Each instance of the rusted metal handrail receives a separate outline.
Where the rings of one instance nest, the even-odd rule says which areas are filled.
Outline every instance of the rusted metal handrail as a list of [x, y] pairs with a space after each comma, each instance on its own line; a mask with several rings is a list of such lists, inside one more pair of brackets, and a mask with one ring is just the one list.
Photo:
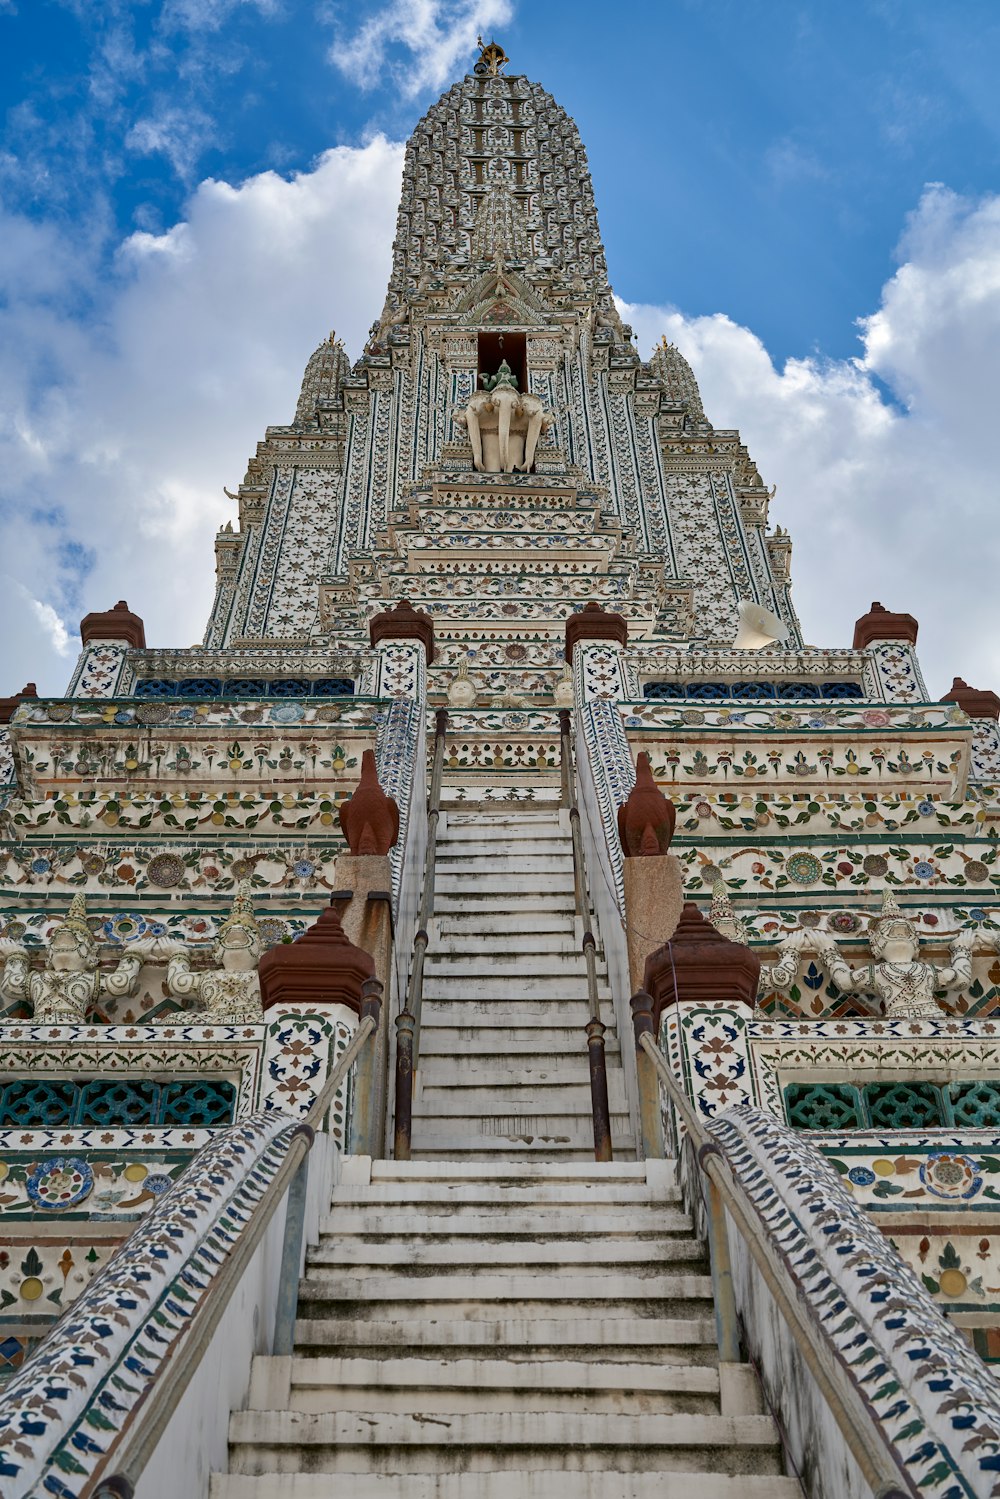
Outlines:
[[891, 1455], [863, 1397], [843, 1373], [829, 1349], [816, 1337], [816, 1327], [794, 1288], [787, 1285], [787, 1268], [757, 1219], [741, 1187], [717, 1145], [706, 1132], [686, 1094], [674, 1076], [653, 1035], [651, 997], [642, 990], [631, 999], [638, 1047], [649, 1057], [675, 1111], [684, 1125], [705, 1188], [710, 1260], [720, 1361], [735, 1362], [740, 1358], [739, 1328], [726, 1219], [727, 1213], [743, 1241], [792, 1336], [798, 1352], [812, 1376], [866, 1482], [881, 1499], [906, 1499], [915, 1492]]
[[413, 949], [405, 1005], [396, 1018], [396, 1039], [394, 1159], [409, 1160], [412, 1123], [413, 1077], [418, 1064], [425, 956], [429, 940], [428, 928], [433, 913], [437, 831], [440, 814], [441, 786], [448, 710], [440, 707], [435, 713], [435, 744], [428, 804], [427, 844], [424, 882]]
[[579, 809], [576, 800], [571, 738], [571, 717], [569, 709], [560, 709], [559, 714], [562, 806], [568, 811], [572, 837], [575, 901], [576, 911], [582, 922], [582, 948], [586, 963], [589, 1018], [586, 1027], [592, 1106], [595, 1160], [611, 1161], [613, 1156], [606, 1065], [605, 1038], [606, 1027], [601, 1020], [596, 963], [596, 940], [591, 921]]

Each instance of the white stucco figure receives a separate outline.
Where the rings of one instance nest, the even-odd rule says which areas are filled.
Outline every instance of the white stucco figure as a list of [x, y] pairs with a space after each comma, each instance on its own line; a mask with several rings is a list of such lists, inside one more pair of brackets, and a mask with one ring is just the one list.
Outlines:
[[0, 953], [6, 960], [0, 983], [0, 992], [7, 1000], [26, 999], [32, 1004], [32, 1020], [38, 1024], [78, 1025], [87, 1023], [89, 1013], [102, 995], [121, 997], [134, 994], [139, 973], [148, 950], [145, 944], [133, 944], [111, 971], [100, 972], [98, 949], [87, 922], [84, 896], [78, 893], [73, 897], [66, 917], [53, 928], [46, 953], [44, 969], [32, 971], [30, 953], [19, 944], [7, 941], [0, 942]]
[[796, 982], [803, 954], [810, 951], [818, 957], [833, 982], [842, 992], [868, 996], [881, 1002], [881, 1013], [890, 1018], [940, 1018], [943, 1013], [935, 996], [936, 992], [966, 988], [972, 983], [972, 952], [981, 940], [973, 930], [961, 930], [950, 943], [951, 963], [943, 967], [920, 958], [920, 937], [914, 924], [900, 910], [891, 891], [884, 892], [881, 915], [869, 931], [873, 961], [855, 966], [846, 961], [832, 936], [824, 932], [799, 930], [780, 944], [778, 962], [762, 969], [762, 993], [771, 990], [786, 991]]
[[[170, 994], [183, 999], [197, 995], [202, 1006], [183, 1015], [183, 1023], [223, 1025], [262, 1023], [263, 1014], [257, 965], [264, 949], [263, 941], [253, 913], [249, 883], [239, 884], [230, 914], [221, 925], [214, 947], [214, 954], [220, 966], [205, 971], [192, 971], [190, 951], [186, 948], [172, 952], [168, 963], [167, 986]], [[177, 1015], [171, 1014], [157, 1017], [161, 1023], [177, 1023]]]
[[455, 413], [455, 420], [467, 429], [473, 453], [474, 466], [477, 471], [494, 473], [529, 472], [534, 462], [539, 436], [553, 424], [554, 416], [536, 395], [518, 391], [516, 379], [505, 359], [494, 376], [482, 376], [483, 388], [473, 393], [465, 408]]

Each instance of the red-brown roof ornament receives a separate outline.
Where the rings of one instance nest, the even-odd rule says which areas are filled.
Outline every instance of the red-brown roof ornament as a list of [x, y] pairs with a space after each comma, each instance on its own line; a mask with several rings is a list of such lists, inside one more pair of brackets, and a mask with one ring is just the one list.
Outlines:
[[876, 641], [900, 641], [912, 644], [916, 643], [919, 626], [917, 621], [911, 614], [889, 612], [878, 602], [873, 602], [869, 611], [856, 621], [853, 642], [854, 650], [863, 650]]
[[618, 808], [617, 821], [619, 836], [626, 857], [663, 855], [668, 851], [675, 827], [676, 811], [672, 802], [661, 792], [654, 779], [648, 753], [640, 752], [636, 760], [636, 780], [629, 797]]
[[374, 751], [367, 748], [363, 753], [361, 776], [358, 786], [350, 798], [341, 804], [339, 812], [340, 824], [352, 855], [386, 855], [398, 839], [400, 822], [397, 803], [383, 791], [378, 779]]
[[565, 641], [565, 657], [568, 662], [572, 662], [573, 649], [577, 642], [608, 640], [625, 647], [628, 636], [627, 622], [621, 614], [604, 610], [597, 602], [591, 601], [586, 604], [583, 609], [570, 615], [566, 622]]
[[121, 600], [109, 611], [88, 613], [80, 622], [81, 639], [84, 645], [97, 641], [121, 641], [136, 649], [145, 649], [144, 621], [129, 609], [127, 602]]
[[433, 622], [430, 615], [424, 611], [414, 609], [408, 599], [403, 599], [392, 609], [380, 612], [370, 618], [370, 641], [373, 646], [384, 640], [413, 639], [422, 641], [425, 647], [427, 664], [432, 664], [435, 655]]
[[660, 1017], [667, 1007], [680, 1003], [702, 1003], [712, 1001], [743, 1005], [752, 1010], [756, 1002], [761, 965], [759, 957], [749, 948], [726, 938], [702, 916], [695, 904], [689, 902], [684, 905], [679, 923], [670, 942], [655, 950], [646, 961], [643, 986], [653, 998], [654, 1027], [658, 1034]]
[[25, 699], [30, 699], [38, 697], [36, 684], [32, 682], [25, 685], [20, 692], [10, 697], [0, 697], [0, 724], [9, 723], [19, 703]]
[[941, 702], [953, 702], [971, 718], [1000, 719], [1000, 697], [994, 692], [986, 690], [978, 690], [971, 687], [960, 677], [955, 677], [951, 689], [942, 697]]
[[292, 1005], [330, 1005], [340, 1002], [360, 1015], [363, 983], [375, 974], [372, 956], [347, 939], [335, 910], [329, 906], [295, 942], [277, 944], [261, 957], [258, 968], [263, 1010]]

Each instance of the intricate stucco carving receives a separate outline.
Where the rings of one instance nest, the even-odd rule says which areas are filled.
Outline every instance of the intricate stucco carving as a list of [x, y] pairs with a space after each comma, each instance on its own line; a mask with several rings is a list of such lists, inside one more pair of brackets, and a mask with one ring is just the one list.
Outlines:
[[[239, 886], [229, 915], [220, 927], [214, 950], [219, 966], [210, 970], [194, 971], [191, 965], [191, 952], [185, 947], [177, 952], [175, 943], [169, 940], [153, 945], [156, 955], [168, 956], [167, 987], [171, 994], [183, 1000], [197, 995], [202, 1006], [185, 1014], [183, 1022], [222, 1025], [263, 1023], [263, 1013], [257, 967], [265, 946], [253, 912], [249, 884], [245, 882]], [[169, 1014], [159, 1017], [164, 1024], [176, 1024], [176, 1015]]]
[[35, 1024], [79, 1025], [85, 1023], [89, 1012], [102, 995], [119, 997], [133, 994], [143, 960], [150, 950], [147, 944], [135, 944], [118, 962], [113, 970], [102, 973], [99, 969], [98, 951], [86, 919], [85, 897], [79, 893], [72, 898], [67, 916], [53, 930], [46, 953], [44, 970], [31, 971], [29, 953], [16, 942], [0, 940], [0, 955], [7, 957], [0, 983], [0, 993], [9, 1000], [28, 999], [32, 1006]]
[[494, 473], [529, 472], [534, 464], [539, 436], [553, 424], [554, 417], [539, 398], [529, 393], [518, 391], [516, 379], [505, 359], [494, 377], [483, 376], [483, 389], [472, 394], [464, 410], [454, 412], [454, 419], [467, 429], [473, 453], [474, 466], [477, 471]]
[[912, 921], [902, 914], [890, 889], [884, 892], [881, 915], [870, 930], [871, 962], [855, 966], [846, 961], [830, 933], [802, 928], [780, 943], [778, 962], [762, 970], [762, 991], [777, 990], [787, 992], [798, 978], [803, 955], [813, 951], [818, 957], [841, 992], [867, 996], [881, 1003], [881, 1012], [888, 1018], [938, 1018], [942, 1013], [934, 993], [965, 988], [972, 982], [972, 951], [982, 940], [972, 929], [959, 931], [950, 944], [951, 965], [942, 966], [920, 959], [920, 937]]

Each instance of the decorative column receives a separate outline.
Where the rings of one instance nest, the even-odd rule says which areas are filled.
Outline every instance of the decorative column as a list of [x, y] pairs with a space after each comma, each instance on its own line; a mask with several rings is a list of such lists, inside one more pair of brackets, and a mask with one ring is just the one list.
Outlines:
[[941, 702], [952, 702], [973, 721], [973, 740], [971, 762], [971, 779], [994, 781], [1000, 774], [1000, 696], [991, 691], [973, 689], [961, 677], [955, 677], [949, 691], [942, 696]]
[[109, 611], [89, 613], [81, 620], [80, 629], [83, 648], [69, 687], [69, 697], [109, 698], [123, 693], [127, 654], [130, 649], [144, 649], [146, 645], [143, 620], [130, 610], [127, 603], [121, 600]]
[[[676, 820], [675, 807], [656, 786], [647, 753], [637, 755], [635, 783], [626, 801], [618, 808], [617, 827], [624, 858], [624, 904], [630, 985], [634, 1025], [637, 1019], [635, 1007], [649, 954], [672, 936], [680, 917], [683, 900], [683, 875], [677, 860], [668, 851]], [[663, 1158], [663, 1142], [658, 1083], [654, 1064], [638, 1044], [641, 1030], [636, 1026], [636, 1061], [640, 1124], [645, 1157]]]
[[651, 996], [654, 1028], [658, 1035], [663, 1012], [673, 1006], [712, 1002], [746, 1007], [752, 1014], [758, 991], [761, 961], [752, 949], [728, 939], [706, 920], [694, 903], [684, 903], [679, 922], [671, 940], [651, 954], [645, 964], [644, 987]]
[[37, 698], [37, 691], [35, 683], [27, 683], [20, 692], [8, 697], [0, 698], [0, 787], [15, 781], [15, 769], [9, 728], [7, 728], [19, 704], [26, 699]]
[[378, 653], [374, 689], [376, 696], [393, 700], [388, 713], [381, 718], [376, 745], [376, 763], [379, 784], [396, 803], [400, 818], [401, 833], [391, 852], [393, 912], [397, 931], [406, 939], [416, 916], [426, 845], [426, 819], [419, 815], [410, 826], [410, 806], [422, 807], [426, 768], [426, 672], [435, 655], [433, 622], [427, 612], [415, 610], [405, 598], [395, 608], [373, 615], [369, 623], [371, 643]]
[[[377, 1027], [380, 1018], [374, 1007], [380, 1002], [372, 994], [375, 964], [371, 956], [348, 939], [334, 909], [328, 908], [295, 942], [276, 945], [263, 955], [258, 968], [265, 1021], [275, 1016], [282, 1023], [288, 1018], [294, 1025], [304, 1015], [320, 1013], [332, 1029], [335, 1041], [327, 1064], [332, 1067], [351, 1037], [363, 1012], [372, 1012]], [[345, 1149], [351, 1149], [359, 1121], [351, 1119], [351, 1079], [347, 1078], [331, 1108], [332, 1119], [340, 1112], [344, 1121], [341, 1143]], [[322, 1085], [322, 1077], [312, 1080], [312, 1098]], [[311, 1097], [299, 1111], [306, 1113]]]
[[868, 687], [876, 697], [887, 702], [928, 701], [928, 695], [915, 650], [919, 626], [917, 621], [911, 614], [890, 612], [877, 602], [873, 602], [869, 611], [856, 621], [852, 649], [866, 652], [869, 658]]
[[[390, 851], [399, 838], [400, 818], [395, 800], [384, 793], [378, 780], [374, 750], [363, 752], [360, 783], [351, 797], [340, 806], [340, 823], [350, 851], [337, 857], [334, 878], [335, 891], [330, 900], [340, 906], [339, 915], [347, 937], [372, 957], [375, 973], [386, 996], [390, 995], [393, 947]], [[365, 1048], [358, 1060], [355, 1076], [355, 1136], [358, 1152], [380, 1158], [384, 1155], [386, 1083], [388, 1052], [388, 1004], [383, 1005], [371, 1046]]]

